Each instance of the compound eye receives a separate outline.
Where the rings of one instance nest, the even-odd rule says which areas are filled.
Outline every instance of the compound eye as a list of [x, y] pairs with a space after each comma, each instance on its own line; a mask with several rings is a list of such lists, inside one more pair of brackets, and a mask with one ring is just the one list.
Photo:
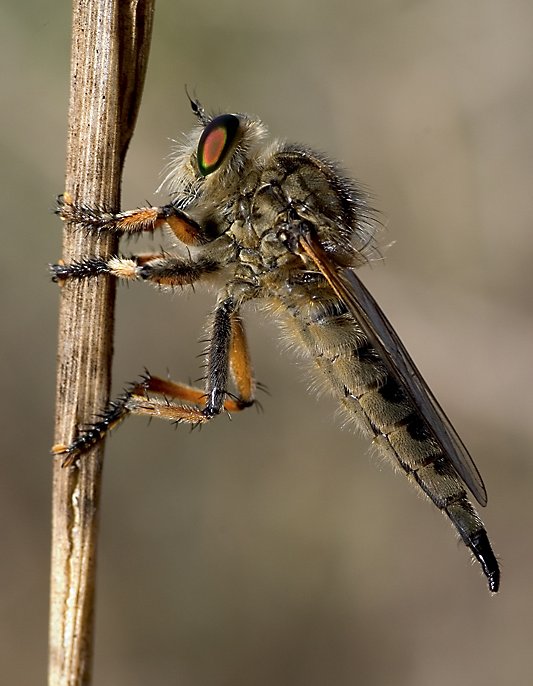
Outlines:
[[201, 174], [206, 176], [213, 172], [222, 164], [236, 137], [239, 127], [240, 121], [237, 116], [230, 114], [225, 114], [216, 117], [206, 126], [200, 138], [197, 151], [198, 166]]

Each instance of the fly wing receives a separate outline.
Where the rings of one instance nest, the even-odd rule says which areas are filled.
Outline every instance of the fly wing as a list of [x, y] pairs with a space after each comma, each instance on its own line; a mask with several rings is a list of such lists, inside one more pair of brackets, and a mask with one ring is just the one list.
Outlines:
[[356, 320], [392, 375], [397, 381], [425, 421], [433, 436], [449, 459], [459, 476], [482, 506], [487, 505], [487, 493], [480, 474], [466, 448], [438, 402], [424, 380], [409, 354], [380, 307], [352, 269], [337, 266], [329, 257], [318, 240], [311, 234], [299, 236], [300, 245], [307, 256], [311, 259]]

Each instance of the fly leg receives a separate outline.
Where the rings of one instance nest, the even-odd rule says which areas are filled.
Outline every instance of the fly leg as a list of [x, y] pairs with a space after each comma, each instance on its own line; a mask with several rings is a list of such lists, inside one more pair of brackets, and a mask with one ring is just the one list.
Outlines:
[[121, 256], [116, 256], [108, 258], [93, 256], [68, 264], [62, 263], [51, 265], [52, 280], [61, 284], [68, 280], [79, 280], [96, 277], [103, 275], [111, 275], [121, 280], [130, 281], [140, 280], [150, 282], [155, 285], [173, 287], [191, 285], [201, 280], [205, 280], [219, 269], [219, 265], [214, 261], [207, 258], [200, 258], [195, 261], [187, 260], [164, 253], [156, 254], [140, 254], [127, 257]]
[[[85, 452], [101, 440], [129, 414], [161, 418], [177, 423], [204, 424], [223, 410], [237, 412], [253, 405], [255, 401], [255, 386], [244, 328], [232, 299], [226, 299], [217, 306], [214, 317], [211, 340], [207, 353], [207, 370], [205, 390], [146, 374], [139, 383], [134, 384], [99, 416], [97, 421], [81, 430], [69, 446], [57, 445], [51, 449], [54, 454], [65, 455], [63, 466], [72, 465]], [[230, 374], [237, 391], [237, 396], [230, 395], [226, 387]]]
[[[163, 254], [133, 256], [129, 258], [106, 258], [92, 257], [69, 265], [61, 264], [52, 266], [53, 279], [62, 283], [64, 280], [94, 278], [104, 273], [126, 280], [137, 279], [145, 280], [157, 285], [182, 286], [201, 281], [218, 268], [215, 262], [203, 258], [195, 262], [184, 260]], [[53, 454], [66, 454], [65, 465], [72, 464], [80, 455], [98, 442], [143, 400], [146, 401], [144, 383], [134, 384], [116, 400], [111, 402], [105, 411], [100, 414], [95, 422], [84, 427], [68, 446], [58, 444], [52, 448]]]
[[215, 236], [201, 226], [181, 209], [177, 201], [163, 206], [155, 207], [145, 207], [119, 212], [115, 212], [103, 207], [93, 207], [78, 203], [74, 203], [69, 195], [63, 195], [58, 200], [58, 206], [56, 211], [63, 221], [75, 225], [91, 234], [137, 235], [145, 232], [152, 233], [167, 226], [183, 244], [190, 245], [203, 245], [212, 241]]
[[[64, 221], [75, 225], [79, 228], [93, 234], [137, 235], [144, 232], [151, 232], [168, 227], [180, 241], [187, 245], [203, 245], [210, 242], [214, 237], [181, 209], [177, 203], [172, 203], [159, 207], [147, 207], [121, 212], [113, 212], [105, 208], [97, 208], [71, 202], [70, 196], [59, 197], [57, 212]], [[181, 286], [191, 284], [217, 270], [219, 266], [213, 261], [205, 258], [188, 262], [180, 258], [161, 253], [157, 254], [134, 255], [130, 257], [114, 256], [109, 257], [91, 256], [69, 264], [60, 263], [51, 266], [53, 280], [60, 283], [70, 279], [84, 279], [108, 274], [124, 280], [147, 280], [161, 286]]]

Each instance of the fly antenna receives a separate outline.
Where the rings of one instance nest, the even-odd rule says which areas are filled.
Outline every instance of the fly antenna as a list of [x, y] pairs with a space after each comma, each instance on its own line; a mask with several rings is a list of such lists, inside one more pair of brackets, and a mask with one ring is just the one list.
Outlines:
[[208, 124], [208, 119], [205, 113], [205, 111], [199, 100], [195, 97], [191, 97], [187, 85], [185, 85], [185, 92], [190, 103], [192, 111], [202, 124]]

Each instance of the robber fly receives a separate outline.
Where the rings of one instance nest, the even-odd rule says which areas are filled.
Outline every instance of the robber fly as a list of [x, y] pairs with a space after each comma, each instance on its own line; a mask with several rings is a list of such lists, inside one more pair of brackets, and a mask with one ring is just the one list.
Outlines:
[[467, 496], [467, 488], [482, 507], [487, 501], [485, 486], [475, 464], [383, 312], [353, 270], [368, 261], [373, 243], [374, 214], [364, 193], [327, 158], [302, 146], [278, 141], [266, 142], [267, 130], [259, 119], [243, 114], [208, 115], [196, 99], [190, 102], [198, 124], [173, 154], [166, 178], [172, 200], [166, 205], [121, 212], [79, 204], [64, 196], [57, 210], [63, 220], [92, 233], [130, 236], [164, 230], [171, 240], [172, 251], [105, 258], [90, 256], [75, 263], [53, 265], [53, 279], [60, 282], [109, 275], [123, 281], [143, 281], [170, 289], [199, 283], [214, 284], [219, 297], [212, 317], [206, 360], [205, 388], [201, 389], [148, 374], [132, 385], [91, 424], [81, 429], [69, 445], [54, 445], [53, 452], [64, 456], [64, 465], [71, 465], [129, 414], [163, 418], [177, 423], [204, 424], [223, 411], [236, 412], [254, 405], [256, 389], [240, 310], [248, 301], [256, 301], [278, 321], [286, 337], [304, 350], [317, 375], [336, 397], [348, 418], [447, 516], [482, 567], [492, 593], [499, 589], [500, 571], [483, 524]]

